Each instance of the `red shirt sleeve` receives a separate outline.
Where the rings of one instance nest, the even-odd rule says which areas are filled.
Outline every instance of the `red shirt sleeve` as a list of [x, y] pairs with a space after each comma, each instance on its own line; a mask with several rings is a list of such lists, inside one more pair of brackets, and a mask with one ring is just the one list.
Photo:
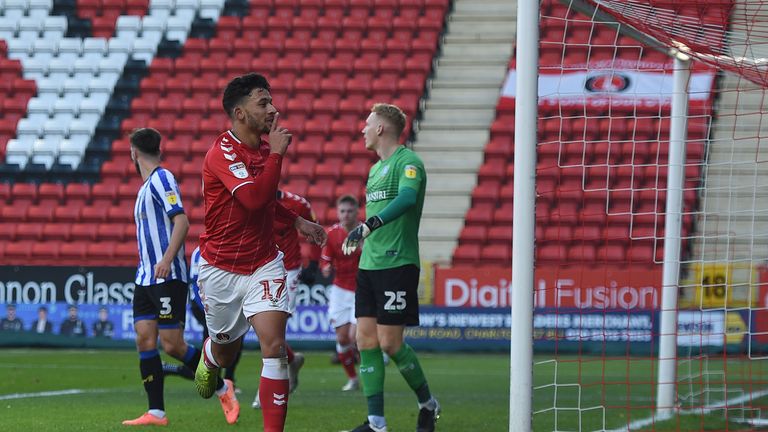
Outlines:
[[232, 151], [227, 152], [222, 149], [214, 148], [206, 158], [204, 170], [213, 178], [218, 179], [230, 193], [234, 194], [234, 192], [244, 185], [254, 183], [254, 179], [249, 173], [247, 167], [243, 161], [231, 147], [227, 147]]
[[[227, 186], [232, 192], [237, 200], [245, 207], [251, 210], [261, 209], [271, 202], [274, 202], [280, 177], [282, 161], [282, 156], [276, 153], [271, 153], [265, 162], [263, 171], [255, 176], [251, 177], [251, 181], [244, 182], [231, 189]], [[243, 169], [248, 173], [243, 163]]]

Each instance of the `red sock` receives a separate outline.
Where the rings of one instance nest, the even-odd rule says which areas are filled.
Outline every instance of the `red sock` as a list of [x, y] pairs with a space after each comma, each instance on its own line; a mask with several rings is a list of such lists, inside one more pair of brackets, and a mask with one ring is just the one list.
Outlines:
[[292, 363], [294, 359], [294, 353], [290, 346], [286, 343], [286, 351], [288, 363]]
[[288, 403], [289, 383], [288, 379], [275, 380], [261, 376], [259, 388], [259, 396], [263, 417], [264, 432], [283, 432], [288, 408]]
[[354, 363], [354, 354], [353, 350], [349, 349], [337, 354], [338, 355], [340, 362], [349, 378], [353, 379], [357, 377], [357, 375]]

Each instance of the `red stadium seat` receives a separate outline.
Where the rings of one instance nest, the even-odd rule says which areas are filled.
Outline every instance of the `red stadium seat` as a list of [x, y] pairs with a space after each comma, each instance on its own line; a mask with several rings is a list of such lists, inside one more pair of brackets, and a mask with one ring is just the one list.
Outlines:
[[480, 252], [481, 246], [474, 244], [460, 244], [454, 251], [453, 257], [453, 261], [454, 265], [469, 264], [474, 264], [480, 260]]
[[79, 224], [75, 224], [71, 226], [70, 236], [72, 241], [85, 241], [89, 242], [93, 241], [97, 239], [97, 225], [90, 223], [81, 223]]
[[53, 220], [54, 216], [55, 207], [48, 205], [37, 205], [29, 207], [26, 220], [38, 223], [49, 222]]
[[[103, 205], [95, 205], [82, 208], [79, 220], [83, 222], [93, 223], [96, 222], [101, 222], [105, 221], [107, 217], [108, 207]], [[110, 207], [112, 204], [109, 204]]]
[[43, 225], [42, 238], [46, 240], [51, 240], [68, 241], [70, 237], [71, 225], [67, 223], [47, 223]]
[[85, 251], [86, 243], [80, 242], [75, 241], [70, 243], [62, 243], [59, 247], [59, 258], [63, 260], [67, 260], [72, 263], [82, 263], [85, 257]]
[[36, 242], [30, 241], [18, 241], [7, 244], [6, 246], [4, 255], [9, 264], [14, 263], [18, 264], [21, 263], [26, 263], [32, 255], [32, 245]]

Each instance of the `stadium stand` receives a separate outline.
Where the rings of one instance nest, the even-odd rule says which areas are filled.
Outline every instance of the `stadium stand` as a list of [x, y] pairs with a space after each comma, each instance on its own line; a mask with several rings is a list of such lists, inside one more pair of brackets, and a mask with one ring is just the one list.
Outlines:
[[[580, 106], [572, 114], [560, 105], [541, 105], [539, 111], [537, 162], [536, 257], [538, 263], [568, 263], [613, 262], [651, 263], [662, 259], [663, 247], [656, 239], [663, 238], [664, 220], [654, 207], [665, 203], [665, 189], [669, 128], [669, 106], [661, 113], [658, 108], [594, 109]], [[511, 260], [514, 135], [514, 105], [499, 104], [472, 199], [452, 260], [454, 265], [508, 265]], [[583, 28], [577, 28], [579, 21], [571, 21], [568, 33], [564, 35], [563, 20], [549, 18], [541, 22], [540, 66], [552, 70], [575, 68], [589, 61], [612, 59], [618, 43], [618, 59], [664, 63], [671, 61], [662, 54], [650, 49], [641, 49], [634, 40], [621, 36], [617, 44], [615, 29], [600, 25], [595, 26], [585, 17]], [[704, 157], [704, 139], [709, 130], [694, 117], [688, 127], [688, 146], [684, 201], [683, 250], [690, 246], [685, 238], [694, 232], [693, 219], [689, 213], [699, 205], [695, 190], [701, 183], [701, 162]], [[541, 3], [548, 17], [569, 16], [572, 20], [577, 14], [556, 1]], [[597, 48], [593, 51], [576, 49], [563, 55], [563, 39], [571, 46]], [[692, 105], [690, 114], [708, 114], [706, 105], [700, 113]], [[719, 10], [712, 10], [714, 18], [722, 19]], [[611, 52], [600, 53], [601, 46], [609, 47]]]
[[[212, 139], [229, 125], [220, 105], [221, 90], [234, 75], [256, 70], [270, 77], [275, 104], [283, 115], [282, 122], [295, 134], [283, 188], [308, 196], [320, 221], [325, 223], [335, 217], [332, 207], [337, 193], [363, 194], [363, 183], [371, 157], [358, 140], [364, 114], [372, 103], [385, 99], [401, 106], [411, 119], [416, 118], [449, 7], [449, 0], [393, 0], [374, 3], [366, 0], [251, 0], [157, 0], [62, 0], [46, 1], [30, 0], [6, 0], [0, 27], [10, 60], [2, 59], [0, 74], [15, 84], [4, 91], [14, 103], [6, 101], [0, 123], [0, 147], [5, 163], [0, 166], [0, 198], [2, 223], [0, 256], [6, 264], [134, 265], [136, 257], [132, 208], [140, 182], [130, 160], [127, 134], [136, 127], [151, 126], [164, 134], [164, 165], [175, 173], [192, 225], [187, 240], [187, 253], [192, 251], [202, 227], [202, 202], [199, 167]], [[48, 37], [56, 30], [60, 38]]]

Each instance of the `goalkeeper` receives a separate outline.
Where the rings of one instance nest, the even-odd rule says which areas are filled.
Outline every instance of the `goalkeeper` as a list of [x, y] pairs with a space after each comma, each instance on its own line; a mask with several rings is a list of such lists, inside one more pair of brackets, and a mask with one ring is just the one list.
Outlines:
[[380, 160], [371, 168], [367, 183], [366, 206], [367, 220], [349, 233], [342, 246], [344, 254], [351, 254], [365, 240], [360, 260], [355, 299], [355, 315], [357, 319], [357, 342], [360, 353], [360, 379], [368, 406], [368, 420], [351, 432], [383, 432], [387, 430], [383, 407], [383, 396], [385, 369], [382, 351], [389, 355], [410, 387], [416, 394], [420, 410], [418, 415], [417, 432], [433, 431], [440, 412], [439, 404], [431, 393], [415, 352], [404, 340], [404, 327], [419, 325], [418, 289], [420, 269], [418, 234], [426, 186], [426, 174], [422, 161], [414, 152], [399, 144], [399, 138], [406, 125], [406, 116], [397, 106], [386, 104], [375, 104], [367, 119], [363, 132], [366, 148], [377, 153]]

